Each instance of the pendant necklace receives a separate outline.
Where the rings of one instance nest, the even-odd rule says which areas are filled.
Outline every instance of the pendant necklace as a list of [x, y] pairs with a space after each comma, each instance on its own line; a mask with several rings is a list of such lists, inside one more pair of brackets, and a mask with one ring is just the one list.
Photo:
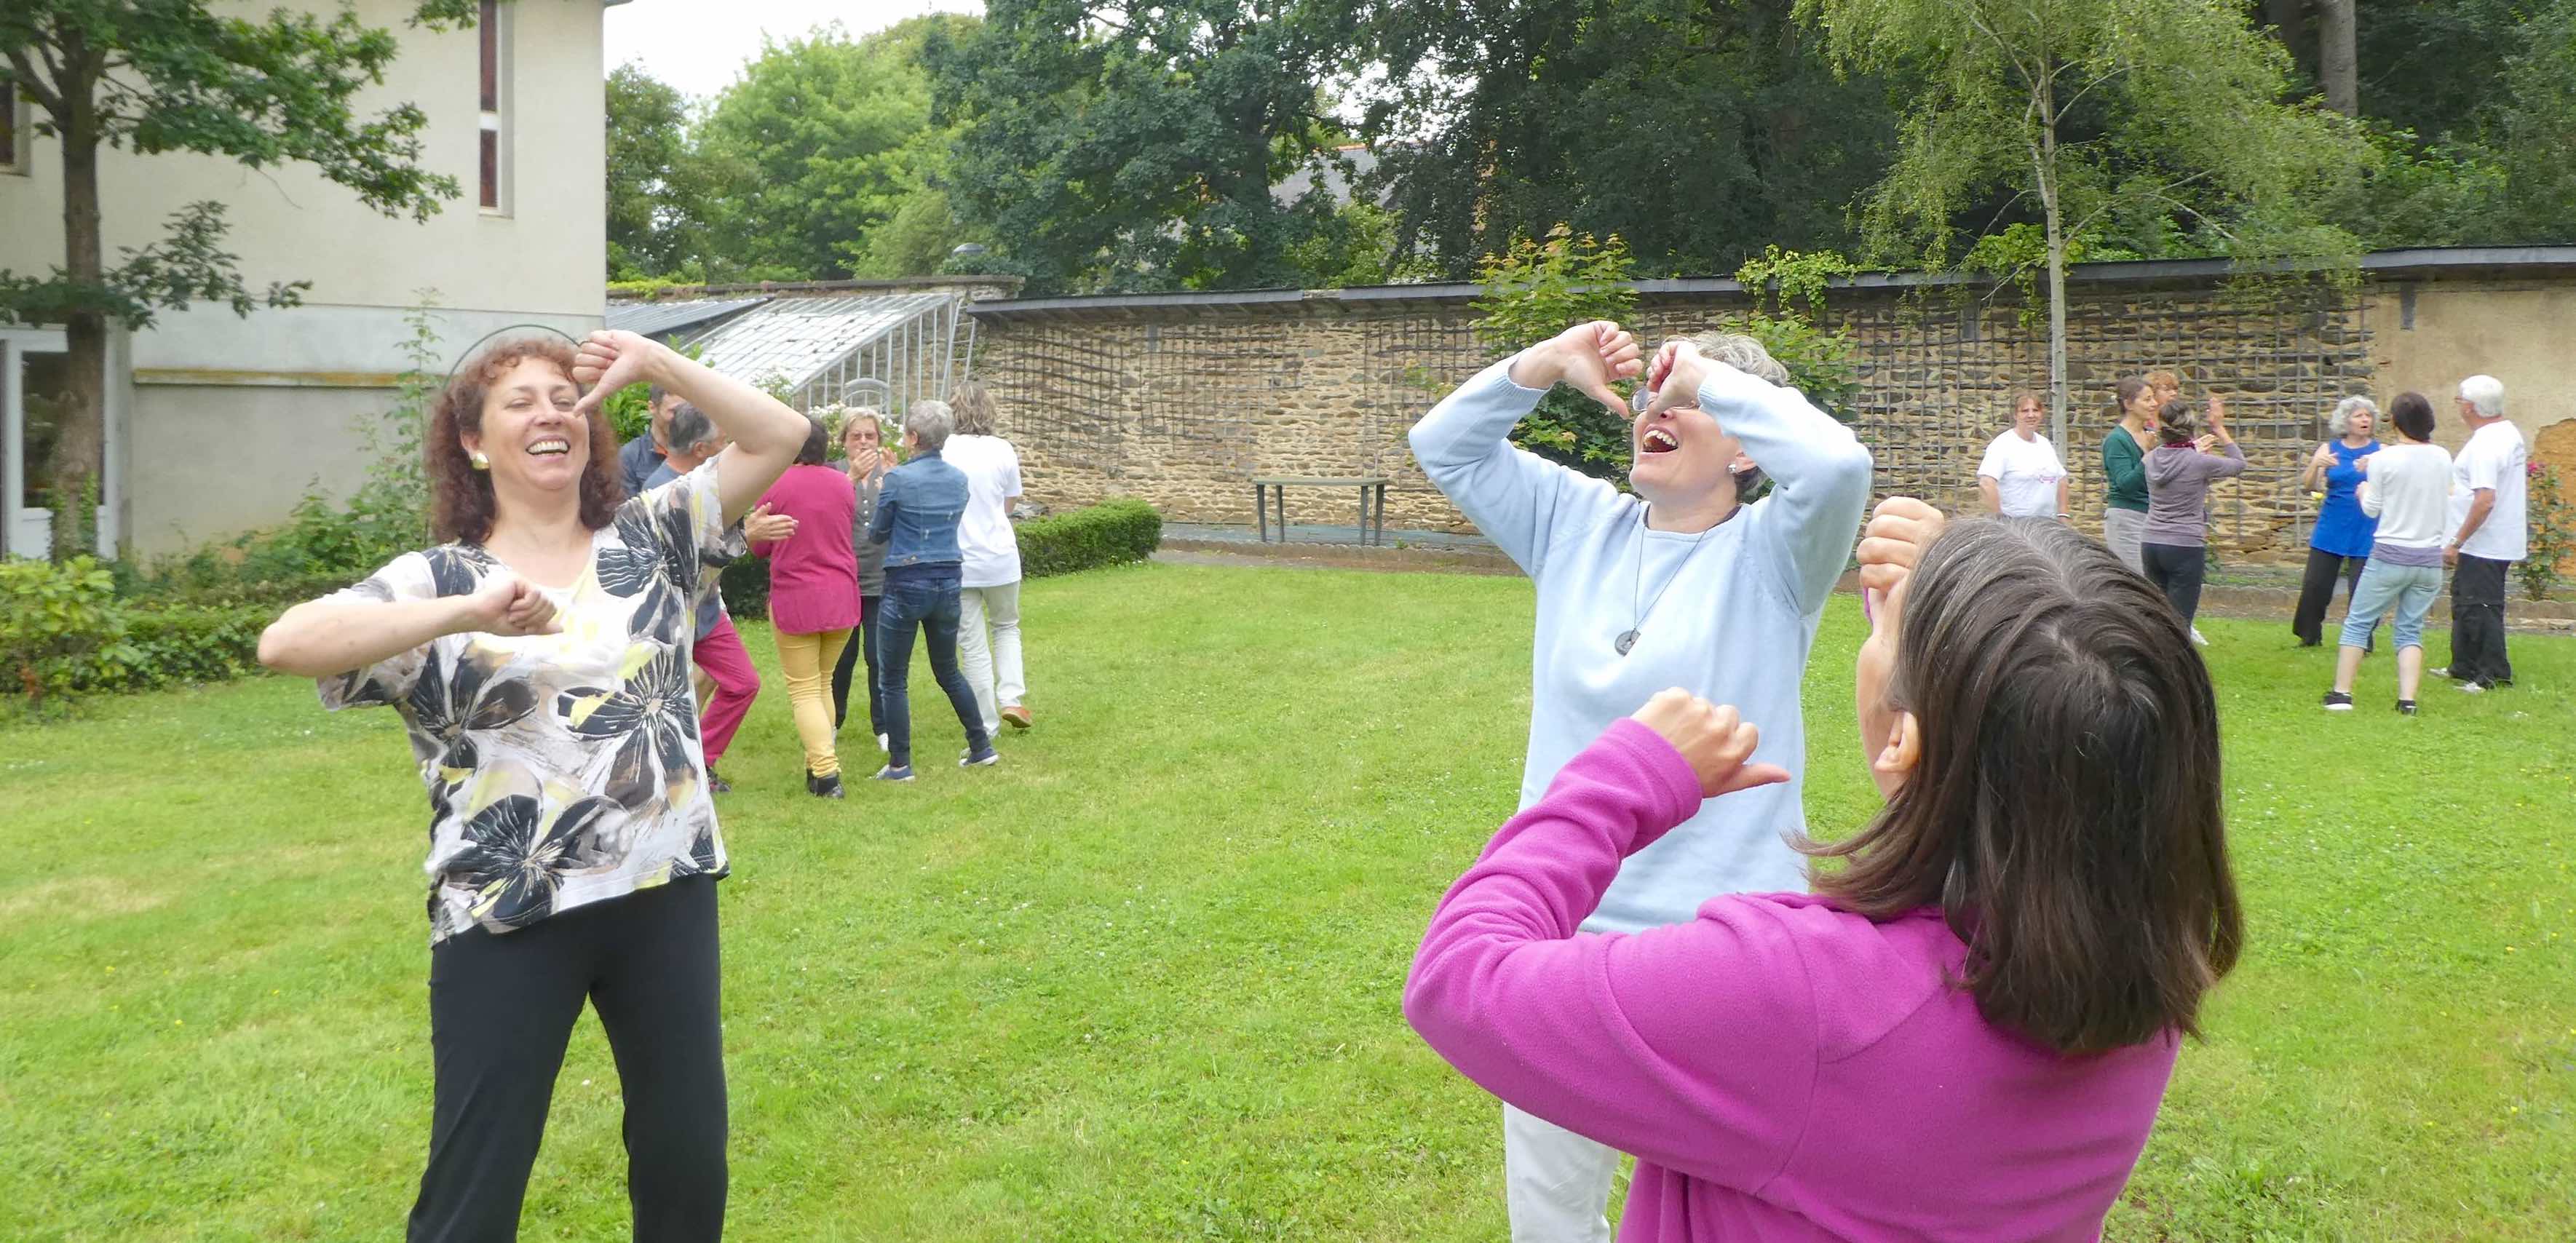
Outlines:
[[[1623, 657], [1628, 655], [1640, 637], [1643, 622], [1688, 565], [1710, 533], [1725, 524], [1725, 519], [1700, 532], [1651, 600], [1646, 601], [1642, 608], [1637, 605], [1642, 585], [1643, 535], [1646, 528], [1647, 508], [1640, 505], [1637, 530], [1634, 539], [1634, 572], [1632, 576], [1632, 626], [1616, 637], [1614, 644], [1617, 653]], [[1730, 511], [1727, 518], [1732, 519], [1736, 511]]]

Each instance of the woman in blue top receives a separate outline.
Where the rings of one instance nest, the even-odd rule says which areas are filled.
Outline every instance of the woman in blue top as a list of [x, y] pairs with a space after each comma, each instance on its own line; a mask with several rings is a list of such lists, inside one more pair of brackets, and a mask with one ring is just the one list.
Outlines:
[[2301, 482], [2304, 489], [2324, 492], [2312, 533], [2303, 584], [2292, 626], [2301, 646], [2312, 647], [2321, 643], [2323, 621], [2338, 575], [2345, 579], [2347, 600], [2351, 598], [2375, 539], [2377, 520], [2362, 512], [2355, 491], [2363, 476], [2354, 463], [2382, 448], [2375, 437], [2378, 408], [2370, 398], [2356, 395], [2343, 398], [2329, 418], [2329, 430], [2336, 438], [2319, 445], [2307, 463]]

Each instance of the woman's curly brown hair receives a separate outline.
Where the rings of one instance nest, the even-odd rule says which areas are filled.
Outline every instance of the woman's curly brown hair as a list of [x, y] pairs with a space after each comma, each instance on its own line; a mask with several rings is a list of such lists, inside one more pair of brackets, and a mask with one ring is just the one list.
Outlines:
[[[478, 545], [489, 538], [495, 518], [495, 494], [489, 471], [475, 471], [460, 440], [464, 434], [480, 435], [482, 414], [491, 386], [521, 362], [533, 358], [547, 361], [569, 380], [576, 360], [571, 345], [543, 337], [522, 337], [495, 342], [463, 366], [434, 403], [424, 444], [425, 467], [433, 493], [433, 538]], [[625, 497], [623, 482], [614, 467], [619, 445], [602, 409], [595, 409], [587, 416], [590, 454], [580, 480], [580, 521], [594, 531], [608, 526]]]

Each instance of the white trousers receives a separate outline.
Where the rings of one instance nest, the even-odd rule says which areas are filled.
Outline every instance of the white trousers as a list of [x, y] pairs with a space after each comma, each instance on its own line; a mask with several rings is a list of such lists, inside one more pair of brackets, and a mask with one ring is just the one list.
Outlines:
[[1023, 651], [1019, 627], [1019, 580], [999, 586], [962, 588], [958, 648], [961, 669], [974, 694], [988, 737], [997, 736], [1000, 728], [999, 708], [1020, 705], [1026, 694]]
[[1604, 1214], [1622, 1153], [1508, 1105], [1504, 1106], [1507, 1209], [1512, 1243], [1611, 1243], [1611, 1230]]

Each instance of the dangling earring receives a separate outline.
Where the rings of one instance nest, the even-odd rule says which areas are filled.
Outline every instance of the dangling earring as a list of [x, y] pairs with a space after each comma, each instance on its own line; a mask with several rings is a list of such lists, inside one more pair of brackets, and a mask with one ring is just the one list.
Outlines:
[[490, 460], [481, 450], [471, 450], [469, 454], [469, 461], [472, 468], [477, 471], [488, 471], [490, 467]]

